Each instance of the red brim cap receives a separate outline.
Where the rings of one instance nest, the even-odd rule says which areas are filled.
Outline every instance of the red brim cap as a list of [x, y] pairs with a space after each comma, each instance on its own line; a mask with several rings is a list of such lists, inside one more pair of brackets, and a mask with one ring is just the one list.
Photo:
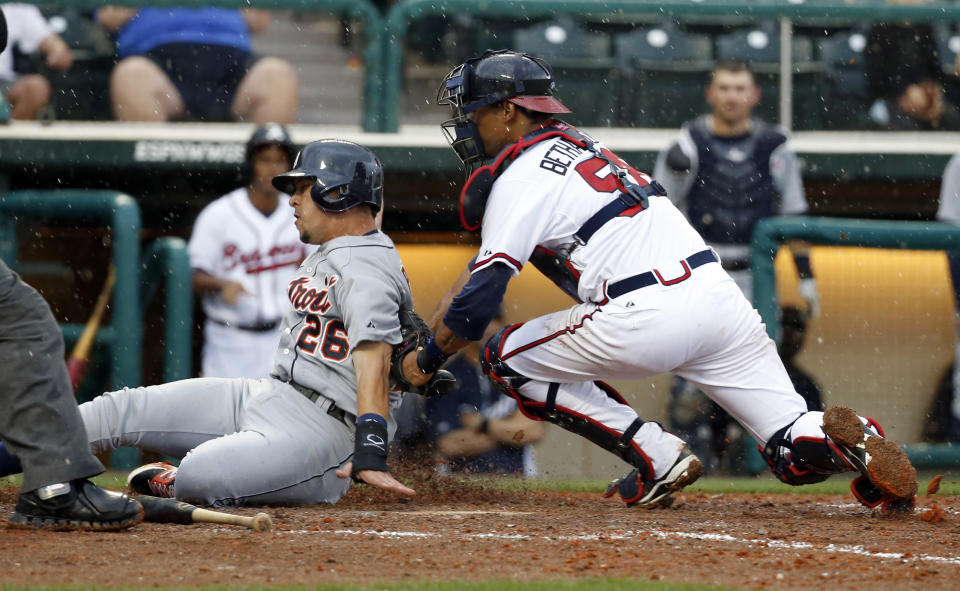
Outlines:
[[556, 98], [552, 96], [520, 96], [507, 99], [518, 106], [537, 112], [546, 113], [569, 113], [573, 112]]

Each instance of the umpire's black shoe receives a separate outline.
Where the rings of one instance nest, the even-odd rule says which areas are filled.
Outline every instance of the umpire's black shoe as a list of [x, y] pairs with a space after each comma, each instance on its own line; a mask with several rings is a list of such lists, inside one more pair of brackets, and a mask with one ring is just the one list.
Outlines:
[[31, 527], [55, 530], [84, 530], [107, 531], [124, 529], [140, 523], [144, 516], [143, 509], [139, 503], [125, 494], [106, 490], [87, 480], [80, 480], [52, 485], [20, 494], [11, 522], [16, 527]]
[[675, 463], [662, 478], [644, 481], [636, 468], [620, 479], [612, 481], [604, 493], [604, 497], [611, 497], [615, 492], [619, 494], [628, 507], [637, 506], [650, 509], [671, 504], [673, 493], [693, 483], [703, 474], [704, 468], [698, 457], [690, 452], [688, 448], [684, 447]]

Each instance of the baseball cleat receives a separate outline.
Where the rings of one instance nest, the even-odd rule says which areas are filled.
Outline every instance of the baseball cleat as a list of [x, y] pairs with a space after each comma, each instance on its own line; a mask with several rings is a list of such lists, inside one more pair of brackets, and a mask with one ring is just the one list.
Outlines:
[[[859, 472], [884, 495], [888, 495], [896, 499], [912, 499], [916, 494], [918, 487], [916, 471], [902, 447], [884, 438], [883, 433], [878, 424], [870, 418], [865, 426], [855, 411], [846, 407], [835, 406], [825, 409], [823, 416], [823, 430], [833, 443], [830, 447], [851, 469]], [[858, 490], [854, 489], [855, 496]]]
[[137, 501], [122, 493], [106, 490], [87, 480], [83, 479], [43, 487], [34, 491], [21, 493], [10, 521], [15, 528], [37, 528], [61, 531], [72, 530], [112, 531], [129, 528], [141, 522], [144, 517], [143, 508]]
[[127, 479], [127, 484], [131, 491], [137, 494], [150, 495], [165, 498], [175, 498], [175, 481], [178, 468], [165, 461], [147, 464], [139, 467], [130, 472]]
[[650, 509], [663, 506], [669, 506], [673, 501], [672, 494], [693, 483], [703, 474], [704, 468], [699, 458], [690, 452], [688, 448], [684, 447], [675, 463], [661, 479], [644, 481], [635, 468], [622, 478], [612, 481], [604, 493], [603, 497], [609, 497], [618, 492], [628, 507], [637, 506]]

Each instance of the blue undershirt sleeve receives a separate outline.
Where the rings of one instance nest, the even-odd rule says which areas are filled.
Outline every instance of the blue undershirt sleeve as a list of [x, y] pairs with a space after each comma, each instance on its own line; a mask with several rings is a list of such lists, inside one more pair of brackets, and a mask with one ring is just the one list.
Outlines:
[[504, 263], [495, 263], [474, 273], [464, 287], [454, 298], [443, 319], [444, 324], [458, 337], [472, 341], [480, 341], [488, 325], [498, 312], [509, 281], [513, 276], [515, 270]]

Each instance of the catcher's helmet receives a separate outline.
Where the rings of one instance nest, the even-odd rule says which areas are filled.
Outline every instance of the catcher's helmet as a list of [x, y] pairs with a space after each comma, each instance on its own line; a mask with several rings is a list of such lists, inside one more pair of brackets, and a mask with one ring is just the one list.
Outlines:
[[481, 56], [470, 60], [456, 67], [445, 76], [438, 90], [437, 104], [452, 106], [453, 117], [440, 124], [451, 145], [470, 173], [472, 166], [485, 158], [484, 146], [474, 123], [468, 118], [469, 114], [483, 107], [507, 100], [528, 110], [543, 113], [567, 113], [572, 112], [554, 96], [555, 84], [553, 70], [547, 62], [531, 55], [508, 50], [489, 50]]
[[241, 181], [245, 184], [250, 182], [253, 174], [253, 160], [257, 151], [266, 146], [275, 145], [283, 149], [287, 156], [288, 165], [292, 164], [297, 153], [295, 145], [285, 127], [275, 123], [268, 123], [255, 130], [246, 144], [244, 160], [241, 172]]
[[312, 178], [316, 181], [311, 189], [311, 196], [318, 207], [329, 212], [341, 212], [361, 204], [369, 205], [376, 214], [382, 206], [383, 194], [383, 170], [380, 161], [370, 150], [352, 142], [333, 139], [324, 139], [307, 144], [297, 156], [292, 170], [273, 178], [273, 186], [284, 193], [294, 194], [297, 178]]

